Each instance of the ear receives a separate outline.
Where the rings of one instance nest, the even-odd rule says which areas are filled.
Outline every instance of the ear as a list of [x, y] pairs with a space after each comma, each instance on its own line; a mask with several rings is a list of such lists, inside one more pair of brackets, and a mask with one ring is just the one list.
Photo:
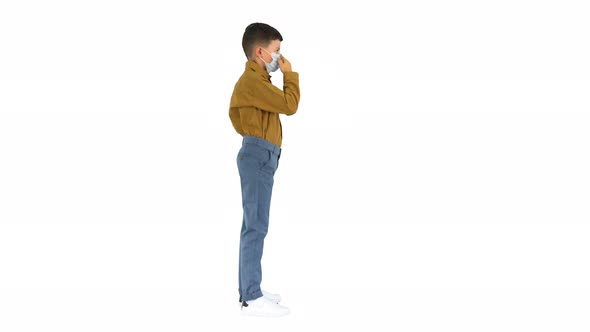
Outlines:
[[258, 47], [254, 47], [251, 52], [249, 58], [252, 60], [257, 59], [259, 55], [259, 51]]
[[258, 58], [262, 57], [262, 48], [261, 46], [257, 46], [256, 48], [255, 46], [255, 56]]

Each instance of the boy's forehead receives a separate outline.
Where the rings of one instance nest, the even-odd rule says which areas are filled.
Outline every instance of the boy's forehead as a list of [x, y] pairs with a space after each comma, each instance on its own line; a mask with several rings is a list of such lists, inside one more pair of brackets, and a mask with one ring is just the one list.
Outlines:
[[279, 49], [280, 48], [280, 44], [281, 44], [280, 40], [276, 39], [277, 40], [272, 40], [269, 45], [269, 48], [275, 49]]

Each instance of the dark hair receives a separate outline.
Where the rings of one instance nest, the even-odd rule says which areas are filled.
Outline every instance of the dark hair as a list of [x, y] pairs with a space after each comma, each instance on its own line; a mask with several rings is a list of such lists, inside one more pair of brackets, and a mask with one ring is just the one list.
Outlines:
[[255, 46], [260, 45], [267, 46], [272, 40], [276, 40], [283, 41], [283, 38], [279, 31], [267, 24], [261, 23], [252, 23], [246, 27], [243, 37], [242, 42], [242, 46], [246, 56], [249, 58]]

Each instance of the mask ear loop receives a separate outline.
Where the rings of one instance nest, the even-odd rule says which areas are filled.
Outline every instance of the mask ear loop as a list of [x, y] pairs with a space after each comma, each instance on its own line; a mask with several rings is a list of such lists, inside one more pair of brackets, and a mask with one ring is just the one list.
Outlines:
[[[266, 50], [267, 49], [261, 48], [264, 50], [269, 54], [271, 55], [271, 59], [272, 58], [272, 54]], [[263, 59], [259, 56], [259, 58], [266, 64], [270, 64], [268, 63]], [[271, 61], [272, 63], [272, 60]]]
[[263, 59], [260, 57], [258, 58], [260, 59], [266, 64], [270, 64], [268, 63]]

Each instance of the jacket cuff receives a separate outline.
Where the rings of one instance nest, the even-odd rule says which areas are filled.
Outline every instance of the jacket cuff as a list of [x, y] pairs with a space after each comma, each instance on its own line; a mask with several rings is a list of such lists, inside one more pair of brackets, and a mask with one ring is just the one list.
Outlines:
[[284, 81], [289, 80], [294, 80], [292, 79], [298, 80], [299, 76], [298, 72], [286, 72], [288, 73], [283, 73], [283, 75]]

